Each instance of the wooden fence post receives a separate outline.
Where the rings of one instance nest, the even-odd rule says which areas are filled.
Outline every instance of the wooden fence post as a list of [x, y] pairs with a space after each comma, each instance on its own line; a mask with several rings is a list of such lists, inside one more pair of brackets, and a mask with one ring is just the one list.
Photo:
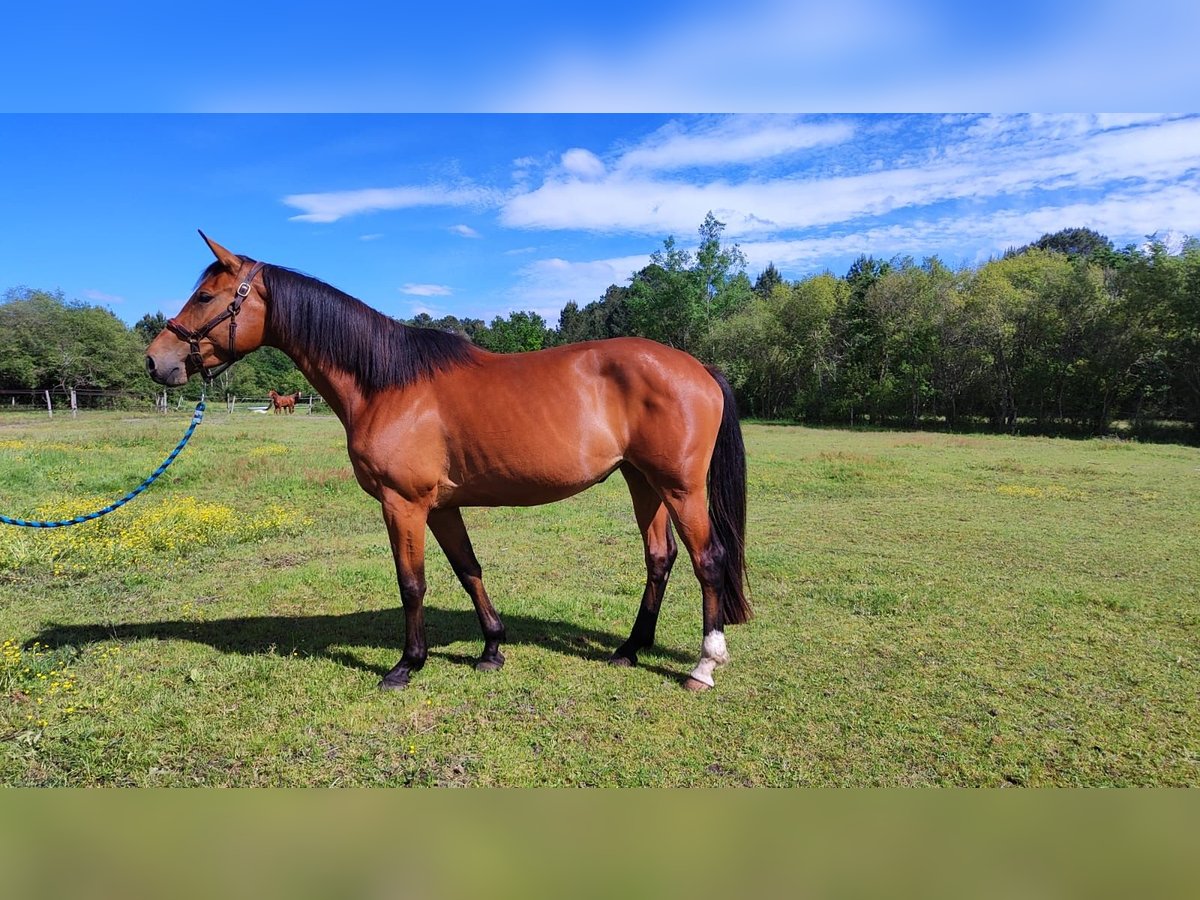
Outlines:
[[50, 393], [48, 390], [44, 390], [44, 395], [47, 407], [49, 417], [52, 418], [53, 416], [53, 410]]
[[72, 417], [77, 417], [77, 400], [75, 388], [70, 388], [70, 406]]

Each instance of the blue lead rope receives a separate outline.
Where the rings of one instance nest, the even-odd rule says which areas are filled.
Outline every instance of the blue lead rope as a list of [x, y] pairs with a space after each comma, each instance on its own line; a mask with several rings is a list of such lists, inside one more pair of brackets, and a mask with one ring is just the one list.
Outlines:
[[121, 507], [142, 493], [162, 474], [181, 452], [202, 420], [205, 408], [205, 398], [203, 394], [196, 407], [190, 423], [181, 440], [157, 469], [139, 485], [123, 497], [103, 508], [93, 512], [66, 520], [48, 521], [31, 521], [0, 515], [0, 523], [9, 525], [36, 528], [54, 528], [75, 525], [101, 517]]

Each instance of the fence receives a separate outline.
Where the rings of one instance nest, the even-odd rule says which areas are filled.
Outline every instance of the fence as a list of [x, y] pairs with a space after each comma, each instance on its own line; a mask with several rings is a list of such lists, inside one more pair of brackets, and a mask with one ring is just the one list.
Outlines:
[[[254, 413], [270, 413], [274, 411], [271, 397], [261, 399], [250, 397], [225, 397], [225, 405], [229, 415], [244, 411]], [[296, 399], [295, 414], [321, 414], [330, 413], [330, 409], [320, 395], [312, 394], [302, 395]]]
[[[194, 404], [197, 397], [185, 397], [183, 391], [170, 392], [164, 391], [152, 398], [130, 392], [87, 389], [40, 388], [16, 390], [0, 390], [0, 415], [9, 412], [40, 412], [52, 418], [57, 414], [77, 415], [79, 410], [153, 410], [164, 412], [170, 409], [183, 409]], [[210, 409], [215, 409], [223, 401], [228, 413], [270, 413], [273, 405], [268, 396], [258, 397], [213, 396], [209, 401]], [[323, 414], [331, 412], [319, 394], [301, 395], [296, 404], [296, 412], [300, 414]]]

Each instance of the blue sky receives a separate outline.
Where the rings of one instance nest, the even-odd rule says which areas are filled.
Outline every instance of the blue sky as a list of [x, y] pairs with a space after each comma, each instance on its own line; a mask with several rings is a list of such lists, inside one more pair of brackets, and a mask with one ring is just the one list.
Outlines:
[[772, 0], [639, 4], [614, 0], [602, 9], [540, 2], [456, 10], [413, 4], [212, 1], [199, 7], [121, 0], [106, 4], [45, 0], [5, 11], [6, 49], [0, 60], [0, 287], [61, 288], [70, 297], [109, 306], [129, 323], [154, 310], [174, 313], [207, 260], [197, 227], [236, 251], [310, 272], [397, 317], [425, 311], [486, 318], [532, 308], [552, 322], [564, 302], [595, 300], [609, 283], [624, 283], [669, 233], [688, 245], [707, 211], [713, 210], [748, 257], [752, 277], [771, 260], [789, 277], [845, 268], [856, 255], [937, 254], [951, 264], [974, 263], [1064, 226], [1092, 226], [1122, 244], [1165, 229], [1200, 235], [1200, 122], [1190, 115], [1105, 115], [1097, 110], [1196, 109], [1200, 4], [1161, 0], [1149, 12], [1114, 0], [1053, 4], [1020, 0], [998, 3]]
[[552, 323], [565, 301], [590, 302], [610, 283], [625, 283], [669, 233], [690, 246], [706, 212], [712, 209], [747, 256], [751, 277], [772, 261], [791, 279], [828, 268], [841, 275], [858, 254], [936, 254], [950, 264], [974, 264], [1061, 227], [1091, 226], [1121, 245], [1157, 231], [1200, 234], [1200, 115], [1090, 114], [1058, 115], [752, 115], [41, 115], [0, 117], [1, 218], [0, 285], [62, 289], [68, 297], [108, 306], [128, 323], [156, 309], [173, 315], [210, 257], [195, 231], [199, 227], [232, 250], [311, 273], [395, 316], [456, 314], [487, 319], [514, 309], [536, 309]]

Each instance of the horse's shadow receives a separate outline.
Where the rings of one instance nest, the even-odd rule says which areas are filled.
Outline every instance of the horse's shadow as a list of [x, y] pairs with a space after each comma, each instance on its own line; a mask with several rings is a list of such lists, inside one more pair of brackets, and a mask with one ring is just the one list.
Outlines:
[[[175, 640], [206, 644], [221, 652], [254, 655], [274, 652], [319, 657], [381, 676], [390, 668], [368, 663], [355, 652], [355, 648], [392, 648], [398, 656], [403, 650], [404, 621], [400, 609], [362, 611], [337, 615], [251, 616], [204, 621], [170, 620], [121, 624], [50, 624], [26, 643], [56, 648], [68, 645], [78, 647], [107, 641]], [[606, 661], [624, 638], [608, 632], [585, 628], [573, 623], [506, 614], [507, 646], [527, 644], [590, 661]], [[425, 617], [429, 655], [472, 666], [475, 656], [438, 649], [463, 641], [483, 643], [479, 623], [473, 611], [442, 609], [426, 604]], [[684, 664], [689, 658], [678, 650], [656, 647], [644, 652], [638, 665], [668, 677], [679, 677], [679, 673], [647, 662], [645, 656], [663, 657]]]

